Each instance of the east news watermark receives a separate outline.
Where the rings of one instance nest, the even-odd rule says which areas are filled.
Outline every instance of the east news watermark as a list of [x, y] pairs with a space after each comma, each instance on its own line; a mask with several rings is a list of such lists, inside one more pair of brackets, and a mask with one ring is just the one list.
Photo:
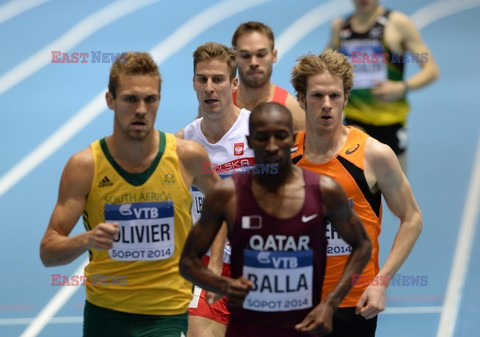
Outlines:
[[122, 53], [104, 52], [100, 51], [80, 52], [73, 52], [51, 51], [51, 63], [113, 63], [117, 61], [122, 62], [128, 62], [127, 53], [123, 52]]
[[88, 282], [92, 286], [128, 286], [128, 276], [120, 276], [104, 275], [96, 274], [91, 276], [89, 281], [86, 276], [80, 275], [74, 275], [70, 276], [58, 274], [51, 274], [51, 286], [86, 286]]
[[275, 175], [279, 173], [279, 164], [275, 163], [269, 164], [256, 164], [252, 165], [247, 161], [248, 165], [242, 166], [241, 163], [229, 162], [230, 163], [214, 166], [209, 162], [203, 162], [201, 174], [211, 174], [215, 173], [225, 175], [241, 174], [245, 174], [250, 173], [256, 175]]
[[371, 52], [373, 53], [358, 51], [352, 51], [351, 56], [351, 63], [356, 64], [384, 63], [389, 62], [393, 64], [402, 63], [427, 63], [429, 59], [428, 53], [416, 53], [406, 52], [402, 54], [392, 53], [390, 54], [385, 52], [381, 53]]
[[408, 275], [396, 274], [391, 277], [387, 276], [383, 276], [377, 275], [373, 277], [370, 277], [366, 275], [354, 274], [352, 277], [352, 286], [389, 286], [418, 287], [427, 287], [429, 282], [428, 275]]

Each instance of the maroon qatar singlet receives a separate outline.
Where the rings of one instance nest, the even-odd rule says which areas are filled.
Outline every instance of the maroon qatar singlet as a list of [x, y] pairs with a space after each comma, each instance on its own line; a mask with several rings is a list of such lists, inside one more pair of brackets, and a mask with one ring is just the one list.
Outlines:
[[294, 326], [302, 321], [306, 316], [320, 301], [326, 261], [326, 223], [323, 208], [323, 202], [319, 184], [319, 175], [302, 169], [305, 182], [305, 197], [303, 205], [298, 213], [289, 219], [280, 219], [270, 215], [261, 209], [253, 195], [251, 187], [252, 173], [233, 175], [236, 190], [237, 204], [235, 223], [229, 237], [232, 248], [231, 263], [232, 278], [245, 277], [251, 280], [254, 285], [245, 300], [242, 307], [229, 306], [231, 317], [227, 330], [226, 337], [272, 336], [279, 337], [305, 337], [306, 335], [295, 330]]

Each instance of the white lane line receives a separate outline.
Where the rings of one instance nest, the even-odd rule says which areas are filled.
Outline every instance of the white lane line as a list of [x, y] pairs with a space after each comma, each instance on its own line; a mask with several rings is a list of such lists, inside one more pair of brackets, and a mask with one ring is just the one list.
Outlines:
[[[476, 230], [476, 224], [478, 221], [478, 217], [480, 201], [480, 139], [479, 137], [477, 148], [476, 158], [474, 164], [468, 192], [456, 245], [455, 253], [452, 264], [444, 303], [442, 309], [440, 320], [436, 337], [452, 337], [454, 334], [464, 286], [467, 274], [470, 257]], [[422, 29], [434, 22], [454, 14], [480, 6], [480, 0], [459, 0], [455, 1], [443, 1], [435, 2], [422, 8], [414, 13], [411, 18], [418, 28]]]
[[388, 307], [385, 311], [381, 313], [382, 315], [387, 314], [391, 315], [406, 314], [438, 314], [442, 311], [442, 306], [424, 306], [426, 307], [418, 306], [419, 307], [415, 306], [411, 307]]
[[101, 93], [85, 106], [76, 114], [37, 147], [0, 178], [0, 197], [4, 195], [9, 189], [15, 185], [47, 158], [58, 150], [66, 142], [70, 139], [77, 133], [85, 127], [103, 111], [105, 110], [105, 98], [104, 93]]
[[[17, 182], [52, 154], [54, 151], [50, 150], [47, 146], [53, 146], [57, 149], [82, 129], [93, 119], [105, 110], [104, 95], [103, 91], [75, 115], [51, 137], [50, 137], [35, 150], [26, 158], [33, 157], [27, 161], [23, 160], [18, 164], [3, 177], [0, 180], [0, 197], [10, 188], [14, 185], [4, 178], [9, 175], [13, 177], [16, 166], [22, 171], [21, 175], [15, 177]], [[184, 45], [176, 44], [167, 49], [164, 42], [159, 43], [151, 52], [157, 63], [161, 63], [171, 56], [182, 47], [205, 30], [213, 25], [212, 21], [216, 23], [226, 19], [247, 9], [257, 6], [270, 0], [230, 0], [223, 1], [206, 9], [188, 21], [171, 35], [181, 39]], [[65, 291], [65, 288], [59, 291], [27, 328], [21, 337], [35, 337], [49, 322], [53, 317], [76, 291], [79, 287], [73, 287]], [[167, 51], [159, 50], [163, 45]], [[83, 265], [79, 269], [83, 270]], [[193, 20], [194, 24], [190, 24]]]
[[[415, 306], [411, 307], [390, 307], [380, 314], [383, 315], [400, 315], [429, 314], [437, 314], [441, 312], [442, 308], [441, 306], [434, 306], [418, 307]], [[52, 317], [49, 324], [79, 324], [83, 322], [83, 316], [59, 316], [55, 317]], [[0, 319], [0, 326], [11, 326], [26, 325], [31, 323], [35, 319], [30, 317], [31, 318], [14, 318]]]
[[422, 8], [411, 15], [411, 19], [416, 25], [418, 29], [422, 29], [430, 24], [443, 18], [475, 7], [480, 6], [480, 0], [458, 0], [454, 1], [448, 0], [442, 1], [434, 2]]
[[5, 22], [29, 10], [49, 1], [51, 0], [14, 0], [0, 6], [0, 24]]
[[437, 333], [437, 337], [452, 337], [454, 334], [459, 310], [466, 278], [477, 225], [480, 205], [480, 134], [479, 136], [475, 161], [470, 181], [468, 185], [469, 189], [462, 217], [459, 234], [457, 240], [455, 253], [452, 264], [446, 295], [441, 315]]
[[[350, 0], [332, 0], [313, 9], [301, 17], [288, 27], [277, 39], [276, 46], [279, 55], [277, 61], [307, 35], [323, 24], [338, 16], [341, 16], [353, 10], [353, 8]], [[321, 51], [325, 46], [320, 46]]]
[[25, 79], [49, 64], [52, 60], [51, 51], [59, 51], [66, 52], [70, 50], [75, 46], [97, 31], [111, 23], [135, 11], [161, 0], [120, 0], [106, 6], [81, 21], [57, 39], [44, 47], [40, 50], [4, 74], [0, 78], [0, 95], [1, 95]]
[[[58, 317], [53, 317], [49, 322], [49, 324], [75, 324], [82, 323], [83, 321], [83, 316], [62, 316]], [[34, 321], [34, 317], [29, 317], [31, 318], [6, 318], [0, 319], [0, 326], [12, 326], [27, 325]]]
[[[197, 36], [209, 28], [231, 16], [251, 8], [270, 1], [272, 0], [251, 0], [233, 1], [221, 1], [217, 4], [196, 15], [178, 29], [166, 39], [152, 49], [151, 54], [158, 63], [163, 63], [164, 60], [183, 47]], [[195, 35], [191, 34], [195, 31]]]
[[[71, 287], [65, 286], [60, 289], [51, 299], [48, 303], [42, 310], [29, 324], [26, 330], [22, 333], [20, 337], [33, 337], [38, 335], [41, 331], [64, 305], [68, 300], [72, 297], [79, 287]], [[74, 273], [74, 275], [83, 275], [85, 266], [88, 264], [88, 259], [85, 259], [82, 263], [77, 269]]]

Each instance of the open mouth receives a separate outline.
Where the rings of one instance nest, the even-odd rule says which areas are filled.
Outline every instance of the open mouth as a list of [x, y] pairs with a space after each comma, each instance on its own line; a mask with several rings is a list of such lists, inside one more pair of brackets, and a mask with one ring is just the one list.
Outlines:
[[207, 104], [213, 104], [219, 101], [216, 99], [206, 99], [203, 101]]

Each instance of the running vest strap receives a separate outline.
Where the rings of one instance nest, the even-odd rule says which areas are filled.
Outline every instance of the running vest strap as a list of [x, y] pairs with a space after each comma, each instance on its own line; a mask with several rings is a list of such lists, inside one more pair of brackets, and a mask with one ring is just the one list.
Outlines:
[[344, 111], [346, 117], [371, 125], [380, 126], [406, 122], [409, 107], [405, 97], [393, 102], [383, 102], [371, 94], [371, 89], [377, 86], [377, 82], [383, 82], [387, 80], [402, 81], [404, 76], [404, 61], [401, 56], [389, 50], [384, 39], [384, 32], [391, 10], [386, 10], [377, 20], [370, 30], [364, 33], [358, 33], [353, 30], [351, 24], [351, 16], [347, 18], [339, 33], [340, 41], [339, 51], [348, 57], [349, 61], [354, 65], [354, 86], [350, 94], [348, 104]]
[[176, 140], [172, 134], [160, 133], [159, 152], [149, 168], [145, 172], [138, 174], [131, 174], [121, 168], [110, 153], [104, 139], [93, 142], [91, 148], [94, 160], [94, 175], [91, 188], [83, 211], [83, 221], [87, 230], [92, 230], [101, 222], [117, 222], [121, 230], [111, 250], [89, 250], [90, 261], [85, 269], [87, 300], [91, 303], [100, 307], [128, 313], [152, 315], [172, 315], [183, 314], [187, 309], [192, 296], [192, 285], [180, 276], [178, 266], [180, 255], [185, 241], [192, 224], [190, 209], [192, 199], [188, 188], [182, 178], [176, 148]]
[[[292, 160], [296, 165], [309, 170], [332, 177], [342, 186], [353, 208], [363, 223], [372, 243], [373, 248], [371, 257], [362, 274], [363, 280], [373, 280], [379, 270], [378, 257], [379, 248], [378, 239], [381, 228], [382, 205], [381, 204], [381, 193], [372, 193], [369, 188], [364, 174], [364, 152], [366, 142], [369, 136], [365, 133], [353, 127], [348, 127], [349, 131], [345, 144], [335, 157], [325, 163], [321, 164], [310, 162], [305, 156], [305, 143], [306, 135], [305, 131], [300, 131], [296, 137], [292, 155]], [[352, 249], [338, 234], [329, 223], [327, 229], [328, 246], [327, 251], [327, 267], [324, 280], [322, 294], [324, 296], [333, 290], [340, 279]], [[355, 306], [368, 283], [358, 282], [343, 300], [339, 307], [350, 307]]]
[[232, 277], [237, 278], [243, 275], [253, 281], [254, 285], [244, 302], [243, 307], [230, 307], [231, 315], [230, 325], [237, 326], [247, 325], [257, 327], [265, 326], [282, 328], [291, 333], [295, 325], [302, 321], [309, 311], [319, 303], [321, 292], [320, 285], [324, 278], [326, 241], [325, 234], [326, 223], [323, 208], [323, 200], [320, 190], [319, 175], [302, 169], [305, 182], [305, 198], [299, 213], [288, 219], [281, 219], [266, 213], [258, 204], [251, 190], [252, 173], [233, 175], [236, 193], [236, 218], [229, 237], [232, 247]]

